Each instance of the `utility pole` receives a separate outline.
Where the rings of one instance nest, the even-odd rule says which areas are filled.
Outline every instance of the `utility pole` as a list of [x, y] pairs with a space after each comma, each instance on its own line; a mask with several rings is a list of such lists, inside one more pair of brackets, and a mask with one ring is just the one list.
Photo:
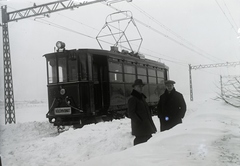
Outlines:
[[220, 84], [221, 92], [221, 96], [223, 96], [223, 86], [222, 79], [222, 75], [220, 75]]
[[208, 68], [221, 67], [226, 67], [231, 66], [236, 67], [234, 66], [240, 65], [240, 61], [238, 62], [229, 62], [223, 63], [211, 64], [201, 65], [191, 66], [191, 64], [189, 64], [189, 71], [190, 87], [190, 101], [193, 101], [193, 94], [192, 79], [191, 70], [193, 69], [197, 70], [198, 69]]
[[192, 80], [191, 70], [192, 68], [190, 63], [189, 65], [189, 74], [190, 88], [190, 101], [193, 101], [193, 93]]
[[[3, 41], [3, 55], [4, 77], [4, 93], [5, 115], [5, 124], [10, 123], [16, 123], [15, 111], [14, 98], [13, 84], [12, 69], [11, 61], [9, 36], [8, 23], [10, 22], [37, 16], [40, 15], [45, 15], [63, 10], [76, 8], [92, 4], [101, 2], [105, 2], [108, 5], [112, 5], [110, 4], [119, 2], [124, 1], [126, 1], [124, 0], [93, 0], [80, 2], [76, 2], [73, 0], [61, 0], [57, 1], [40, 5], [35, 5], [32, 7], [27, 8], [11, 12], [7, 12], [7, 6], [3, 6], [1, 7], [2, 13], [2, 22], [1, 27], [2, 25]], [[126, 0], [127, 1], [128, 2], [132, 2], [130, 0]]]
[[6, 5], [1, 7], [2, 11], [2, 25], [3, 43], [3, 57], [4, 75], [4, 93], [5, 99], [4, 97], [5, 109], [5, 124], [10, 123], [16, 123], [15, 110], [14, 100], [13, 85], [12, 72], [11, 57], [10, 52], [9, 35], [7, 18], [6, 11], [7, 13], [7, 9]]

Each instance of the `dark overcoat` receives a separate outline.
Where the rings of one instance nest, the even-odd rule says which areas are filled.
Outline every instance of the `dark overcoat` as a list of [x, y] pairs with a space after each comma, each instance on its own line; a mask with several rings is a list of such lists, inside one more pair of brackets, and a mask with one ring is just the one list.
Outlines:
[[128, 114], [131, 119], [131, 121], [132, 135], [139, 136], [146, 136], [151, 135], [151, 134], [156, 132], [156, 128], [152, 119], [152, 115], [151, 114], [148, 105], [145, 100], [146, 98], [147, 97], [143, 94], [135, 90], [133, 90], [131, 94], [132, 95], [131, 97], [128, 101]]
[[173, 90], [169, 93], [166, 89], [165, 92], [160, 97], [157, 108], [158, 114], [158, 116], [160, 120], [160, 125], [161, 131], [167, 130], [175, 126], [180, 123], [182, 123], [182, 118], [184, 117], [186, 110], [186, 104], [182, 94], [176, 91], [174, 87]]

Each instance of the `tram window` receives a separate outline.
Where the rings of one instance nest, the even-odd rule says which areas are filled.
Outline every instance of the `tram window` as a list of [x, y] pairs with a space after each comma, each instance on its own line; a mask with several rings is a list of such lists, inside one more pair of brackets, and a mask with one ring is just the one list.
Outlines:
[[99, 78], [98, 73], [98, 69], [96, 65], [93, 65], [93, 80], [94, 82], [98, 82], [99, 80], [99, 79], [98, 76]]
[[164, 78], [157, 78], [158, 82], [158, 84], [164, 84]]
[[92, 80], [92, 56], [90, 55], [88, 55], [88, 72], [89, 80]]
[[156, 84], [156, 77], [150, 77], [149, 75], [148, 80], [149, 78], [149, 83]]
[[56, 63], [56, 59], [49, 59], [48, 62], [48, 83], [57, 83], [57, 72]]
[[135, 67], [133, 66], [128, 65], [124, 65], [124, 73], [128, 73], [135, 74]]
[[67, 80], [67, 69], [66, 62], [66, 58], [59, 58], [58, 61], [58, 70], [59, 82], [66, 82]]
[[138, 79], [142, 79], [143, 83], [145, 83], [146, 85], [147, 81], [147, 76], [144, 76], [138, 75]]
[[81, 65], [80, 64], [81, 72], [81, 80], [87, 80], [87, 68], [86, 59], [86, 55], [84, 54], [85, 55], [81, 55], [80, 58], [80, 63]]
[[135, 81], [136, 77], [135, 75], [130, 74], [126, 74], [124, 75], [125, 79], [125, 82], [128, 83], [133, 83]]
[[157, 71], [157, 77], [165, 78], [164, 77], [164, 72], [162, 71]]
[[77, 81], [78, 79], [78, 70], [77, 63], [77, 59], [69, 59], [68, 64], [68, 73], [69, 71], [68, 75], [69, 77], [69, 81]]
[[153, 76], [156, 77], [156, 71], [153, 69], [148, 69], [148, 74], [149, 76]]
[[169, 78], [168, 71], [169, 70], [164, 69], [164, 77], [165, 79]]
[[112, 106], [115, 105], [121, 105], [126, 104], [126, 98], [124, 92], [125, 91], [124, 84], [116, 83], [114, 84], [110, 84], [111, 91], [109, 92], [111, 92], [110, 95], [110, 103]]
[[137, 66], [137, 71], [139, 75], [147, 75], [146, 72], [146, 68], [138, 67]]
[[110, 82], [123, 82], [123, 78], [122, 74], [118, 73], [109, 73], [109, 76]]
[[122, 72], [122, 64], [117, 63], [109, 62], [109, 71], [116, 72]]

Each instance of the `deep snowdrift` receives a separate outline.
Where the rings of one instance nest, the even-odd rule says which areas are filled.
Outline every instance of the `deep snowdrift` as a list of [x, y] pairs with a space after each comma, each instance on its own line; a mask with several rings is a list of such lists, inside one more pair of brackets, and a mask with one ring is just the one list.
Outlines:
[[[132, 166], [187, 165], [203, 165], [210, 166], [214, 165], [223, 166], [229, 165], [234, 166], [240, 165], [240, 146], [239, 142], [240, 134], [240, 110], [227, 105], [221, 101], [215, 101], [210, 99], [208, 100], [188, 103], [188, 108], [186, 116], [183, 123], [168, 131], [159, 133], [159, 122], [157, 117], [153, 117], [158, 130], [148, 142], [134, 147], [132, 144], [134, 138], [131, 134], [130, 123], [130, 119], [115, 120], [112, 122], [104, 122], [96, 124], [87, 125], [80, 129], [70, 129], [60, 134], [57, 133], [57, 129], [47, 122], [45, 115], [47, 107], [45, 104], [27, 105], [20, 107], [16, 113], [17, 124], [3, 125], [3, 118], [1, 118], [0, 134], [0, 151], [3, 166], [47, 166], [100, 165], [108, 166], [117, 165]], [[0, 116], [3, 117], [5, 111], [1, 111]]]

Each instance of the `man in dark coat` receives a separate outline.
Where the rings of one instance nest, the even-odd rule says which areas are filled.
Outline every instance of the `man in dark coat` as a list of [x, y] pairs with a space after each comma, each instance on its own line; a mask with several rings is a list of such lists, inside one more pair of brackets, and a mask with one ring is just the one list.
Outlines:
[[152, 119], [152, 118], [148, 105], [145, 100], [147, 98], [146, 97], [142, 92], [143, 87], [144, 85], [141, 79], [137, 79], [132, 86], [133, 88], [133, 90], [131, 94], [132, 95], [130, 99], [128, 101], [128, 113], [131, 120], [132, 136], [133, 134], [136, 138], [134, 140], [134, 145], [145, 142], [152, 137], [152, 133], [154, 133], [156, 132], [156, 128]]
[[158, 117], [160, 120], [160, 130], [163, 131], [168, 130], [180, 123], [182, 123], [182, 118], [184, 117], [186, 110], [186, 104], [182, 94], [176, 91], [174, 87], [175, 82], [171, 80], [166, 80], [168, 81], [165, 81], [166, 90], [165, 91], [160, 97], [157, 108], [158, 113]]

